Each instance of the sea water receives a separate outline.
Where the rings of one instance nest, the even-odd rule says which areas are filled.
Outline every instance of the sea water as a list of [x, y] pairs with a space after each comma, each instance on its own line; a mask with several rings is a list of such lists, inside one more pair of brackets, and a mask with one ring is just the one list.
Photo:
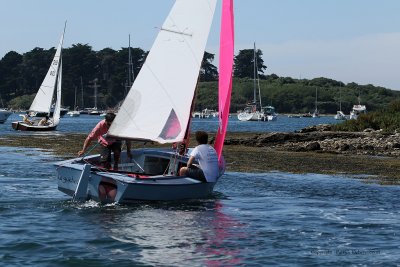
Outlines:
[[227, 173], [221, 177], [212, 196], [206, 200], [148, 203], [139, 203], [132, 205], [101, 205], [95, 202], [76, 203], [57, 189], [56, 171], [52, 163], [56, 160], [52, 154], [30, 149], [0, 147], [0, 266], [257, 266], [396, 266], [400, 261], [400, 223], [400, 186], [383, 186], [373, 181], [374, 177], [363, 178], [339, 175], [293, 174], [279, 172], [257, 173]]
[[[270, 121], [266, 122], [262, 121], [239, 121], [236, 116], [232, 115], [229, 119], [227, 132], [293, 132], [312, 125], [323, 124], [334, 124], [342, 121], [335, 120], [332, 116], [323, 116], [316, 118], [309, 117], [301, 118], [290, 118], [284, 115], [278, 116], [277, 121]], [[98, 122], [105, 118], [103, 117], [90, 115], [81, 115], [78, 117], [70, 117], [66, 114], [61, 120], [59, 125], [54, 133], [89, 133]], [[203, 130], [210, 132], [216, 132], [218, 128], [218, 119], [213, 117], [214, 118], [205, 119], [193, 118], [191, 124], [191, 131]], [[5, 134], [13, 134], [17, 132], [11, 127], [11, 122], [21, 120], [20, 114], [13, 113], [4, 124], [0, 124], [0, 135]], [[27, 134], [23, 132], [18, 132], [18, 134]], [[34, 134], [31, 131], [29, 134]]]

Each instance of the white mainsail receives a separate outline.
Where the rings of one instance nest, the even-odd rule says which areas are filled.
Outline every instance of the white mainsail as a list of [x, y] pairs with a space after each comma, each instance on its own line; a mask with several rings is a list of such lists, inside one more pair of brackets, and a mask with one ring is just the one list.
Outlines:
[[[37, 112], [50, 112], [51, 105], [58, 75], [61, 58], [61, 54], [63, 41], [64, 37], [64, 33], [63, 32], [54, 57], [51, 63], [48, 71], [34, 99], [29, 110]], [[65, 33], [65, 28], [64, 31]]]
[[212, 21], [217, 0], [177, 0], [163, 25], [150, 51], [144, 64], [119, 111], [109, 131], [110, 135], [122, 138], [148, 140], [156, 141], [160, 143], [169, 143], [182, 141], [189, 122], [191, 105]]

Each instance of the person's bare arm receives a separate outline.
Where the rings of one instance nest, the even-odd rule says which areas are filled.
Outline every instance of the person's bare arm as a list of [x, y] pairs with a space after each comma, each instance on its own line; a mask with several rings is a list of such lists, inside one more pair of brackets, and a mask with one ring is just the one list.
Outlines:
[[188, 169], [190, 166], [191, 168], [191, 164], [192, 166], [194, 159], [195, 161], [195, 157], [191, 156], [188, 161], [187, 164]]
[[87, 137], [84, 142], [84, 144], [82, 150], [78, 152], [78, 156], [82, 156], [86, 151], [92, 140], [90, 137]]

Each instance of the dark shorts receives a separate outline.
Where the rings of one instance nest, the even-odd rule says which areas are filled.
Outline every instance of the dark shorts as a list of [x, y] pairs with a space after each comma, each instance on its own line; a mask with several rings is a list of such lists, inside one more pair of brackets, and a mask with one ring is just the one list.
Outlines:
[[207, 181], [202, 170], [201, 169], [197, 167], [192, 165], [192, 166], [187, 169], [186, 176], [194, 179], [199, 180], [203, 182], [207, 182]]
[[118, 153], [122, 152], [121, 151], [122, 143], [121, 141], [117, 141], [107, 146], [101, 146], [100, 158], [100, 162], [111, 162], [111, 152]]

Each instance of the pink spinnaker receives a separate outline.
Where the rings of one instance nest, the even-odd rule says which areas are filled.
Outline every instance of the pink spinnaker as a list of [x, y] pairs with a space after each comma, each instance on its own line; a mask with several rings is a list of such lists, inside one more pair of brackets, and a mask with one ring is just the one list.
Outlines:
[[233, 4], [233, 0], [223, 0], [222, 5], [221, 30], [220, 33], [220, 48], [219, 71], [219, 126], [214, 147], [216, 150], [218, 155], [218, 159], [221, 159], [222, 151], [228, 123], [232, 86], [232, 77], [234, 53], [234, 25]]

